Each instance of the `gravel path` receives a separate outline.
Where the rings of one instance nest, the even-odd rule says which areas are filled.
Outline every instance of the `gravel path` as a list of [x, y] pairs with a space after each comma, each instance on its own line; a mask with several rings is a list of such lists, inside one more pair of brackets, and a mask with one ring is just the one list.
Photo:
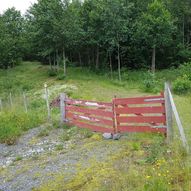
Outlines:
[[[111, 141], [94, 138], [80, 138], [77, 134], [71, 139], [67, 141], [61, 141], [60, 136], [67, 130], [61, 129], [54, 129], [50, 131], [48, 136], [40, 137], [39, 134], [46, 128], [42, 126], [28, 131], [25, 135], [21, 137], [16, 145], [8, 146], [0, 143], [0, 191], [30, 191], [35, 188], [47, 182], [54, 177], [55, 174], [67, 174], [66, 180], [68, 179], [77, 172], [77, 167], [79, 164], [85, 167], [89, 166], [88, 161], [92, 159], [103, 162], [105, 160], [113, 153], [120, 150], [120, 144], [107, 144]], [[94, 137], [98, 137], [96, 133]]]

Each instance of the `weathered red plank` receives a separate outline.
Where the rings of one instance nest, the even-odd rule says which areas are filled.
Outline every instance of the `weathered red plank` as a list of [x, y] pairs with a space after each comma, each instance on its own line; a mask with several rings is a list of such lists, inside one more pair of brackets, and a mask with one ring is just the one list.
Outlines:
[[145, 104], [160, 103], [164, 103], [164, 96], [160, 95], [161, 96], [151, 96], [143, 97], [127, 98], [114, 98], [113, 100], [115, 105], [133, 104]]
[[165, 116], [128, 116], [130, 117], [120, 116], [122, 117], [117, 116], [116, 119], [117, 117], [117, 122], [122, 123], [165, 123]]
[[73, 123], [71, 124], [78, 126], [76, 127], [87, 128], [93, 130], [93, 131], [105, 133], [105, 132], [109, 133], [113, 133], [114, 132], [113, 128], [107, 128], [98, 126], [91, 124], [86, 123], [79, 121], [75, 120], [71, 122]]
[[79, 105], [84, 106], [99, 107], [104, 107], [102, 108], [107, 107], [111, 107], [112, 105], [112, 103], [104, 102], [91, 101], [85, 100], [79, 100], [67, 99], [66, 102], [66, 104], [71, 105]]
[[83, 114], [78, 114], [80, 115], [71, 112], [67, 112], [66, 116], [68, 119], [77, 120], [81, 120], [90, 122], [95, 124], [95, 123], [108, 126], [111, 127], [113, 126], [113, 121], [111, 120], [109, 120], [101, 118], [90, 117], [90, 116]]
[[155, 132], [166, 133], [166, 128], [153, 128], [149, 126], [118, 126], [118, 130], [121, 132]]
[[117, 114], [132, 114], [136, 113], [134, 114], [139, 113], [165, 113], [165, 107], [163, 106], [152, 106], [148, 107], [131, 107], [117, 108], [115, 109]]
[[112, 111], [104, 111], [100, 109], [95, 109], [85, 108], [77, 106], [66, 106], [66, 111], [75, 112], [77, 112], [87, 114], [94, 115], [102, 117], [106, 117], [111, 118], [113, 117], [113, 115]]

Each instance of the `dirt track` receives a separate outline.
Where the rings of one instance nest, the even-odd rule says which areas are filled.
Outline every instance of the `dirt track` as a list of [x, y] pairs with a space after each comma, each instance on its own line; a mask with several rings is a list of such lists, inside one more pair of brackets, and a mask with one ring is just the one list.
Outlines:
[[90, 138], [85, 138], [77, 134], [73, 136], [71, 140], [65, 141], [61, 140], [61, 135], [68, 132], [64, 129], [51, 129], [48, 136], [39, 136], [40, 132], [42, 132], [45, 127], [42, 126], [31, 130], [21, 137], [16, 145], [10, 146], [2, 144], [0, 146], [1, 153], [0, 156], [0, 191], [29, 191], [34, 189], [54, 178], [57, 174], [67, 174], [64, 179], [71, 179], [69, 178], [77, 173], [77, 167], [79, 164], [85, 168], [88, 167], [89, 163], [92, 159], [97, 161], [103, 162], [109, 158], [113, 153], [120, 152], [121, 147], [120, 144], [107, 144], [113, 142], [113, 140], [103, 140], [101, 135], [95, 134]]

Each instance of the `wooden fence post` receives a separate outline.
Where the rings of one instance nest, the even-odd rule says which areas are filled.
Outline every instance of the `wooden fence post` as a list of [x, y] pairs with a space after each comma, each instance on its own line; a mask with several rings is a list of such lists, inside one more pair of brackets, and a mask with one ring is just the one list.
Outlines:
[[10, 106], [12, 109], [13, 105], [12, 96], [11, 91], [9, 95]]
[[0, 111], [4, 110], [3, 109], [1, 97], [0, 99]]
[[45, 90], [45, 96], [47, 108], [48, 121], [49, 120], [50, 122], [51, 118], [51, 114], [49, 102], [49, 98], [47, 85], [45, 82], [44, 86]]
[[166, 118], [167, 134], [167, 140], [169, 144], [171, 140], [172, 142], [173, 137], [173, 133], [172, 122], [172, 107], [170, 102], [168, 89], [169, 87], [168, 83], [166, 81], [165, 86], [165, 90], [164, 94], [165, 100], [165, 104]]
[[114, 134], [118, 133], [117, 122], [117, 117], [116, 119], [117, 115], [116, 117], [115, 104], [115, 100], [116, 96], [114, 96], [113, 100], [112, 98], [112, 103], [113, 117], [113, 124]]
[[67, 94], [63, 93], [60, 95], [60, 108], [61, 116], [60, 123], [62, 126], [62, 123], [66, 121], [66, 107], [65, 103], [66, 95]]
[[27, 105], [27, 101], [25, 92], [23, 92], [23, 99], [25, 111], [27, 114], [28, 110]]
[[174, 114], [176, 121], [180, 134], [183, 145], [187, 151], [188, 152], [189, 152], [189, 148], [186, 138], [182, 124], [177, 110], [176, 107], [175, 103], [172, 96], [170, 89], [168, 87], [168, 92], [171, 105], [172, 106], [172, 110]]

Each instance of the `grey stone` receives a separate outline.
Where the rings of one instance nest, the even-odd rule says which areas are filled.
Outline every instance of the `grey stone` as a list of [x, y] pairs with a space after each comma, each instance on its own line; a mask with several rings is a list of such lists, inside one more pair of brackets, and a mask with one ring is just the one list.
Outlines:
[[121, 136], [121, 134], [119, 133], [117, 133], [113, 135], [113, 140], [119, 140]]
[[103, 136], [105, 139], [112, 139], [113, 137], [114, 136], [110, 133], [104, 133]]

